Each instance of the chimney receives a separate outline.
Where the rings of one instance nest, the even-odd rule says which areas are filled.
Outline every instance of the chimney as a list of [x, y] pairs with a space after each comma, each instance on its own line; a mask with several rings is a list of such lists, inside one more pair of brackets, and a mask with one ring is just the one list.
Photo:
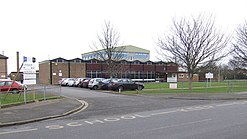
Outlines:
[[17, 50], [16, 54], [17, 62], [17, 73], [19, 70], [19, 52]]
[[4, 55], [4, 51], [2, 51], [2, 55]]

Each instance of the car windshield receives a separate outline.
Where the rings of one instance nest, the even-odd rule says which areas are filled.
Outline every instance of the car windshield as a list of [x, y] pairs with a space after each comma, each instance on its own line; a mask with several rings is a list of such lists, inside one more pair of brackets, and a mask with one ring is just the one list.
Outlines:
[[96, 79], [96, 83], [97, 82], [101, 81], [101, 79]]
[[110, 81], [110, 79], [106, 79], [101, 82], [105, 83], [109, 83]]
[[4, 86], [5, 82], [0, 82], [0, 86]]

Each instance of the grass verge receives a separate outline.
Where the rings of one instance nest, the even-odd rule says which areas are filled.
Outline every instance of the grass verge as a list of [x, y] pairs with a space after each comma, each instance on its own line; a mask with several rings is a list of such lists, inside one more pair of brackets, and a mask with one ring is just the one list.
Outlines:
[[192, 90], [189, 90], [189, 86], [188, 82], [178, 82], [177, 85], [177, 89], [170, 89], [169, 87], [169, 83], [146, 83], [145, 85], [145, 89], [141, 91], [125, 91], [121, 93], [126, 94], [135, 94], [139, 93], [146, 94], [174, 94], [193, 93], [232, 93], [243, 92], [247, 92], [247, 81], [239, 81], [235, 80], [233, 81], [213, 82], [209, 83], [205, 82], [193, 82], [192, 85]]
[[[0, 101], [1, 107], [5, 107], [9, 105], [17, 105], [24, 104], [24, 95], [23, 93], [19, 94], [13, 94], [9, 93], [7, 96], [6, 93], [2, 93], [1, 95], [0, 93]], [[31, 102], [40, 101], [54, 99], [58, 99], [62, 98], [61, 96], [50, 94], [46, 94], [45, 98], [43, 94], [39, 94], [27, 93], [26, 96], [26, 102], [29, 103]]]

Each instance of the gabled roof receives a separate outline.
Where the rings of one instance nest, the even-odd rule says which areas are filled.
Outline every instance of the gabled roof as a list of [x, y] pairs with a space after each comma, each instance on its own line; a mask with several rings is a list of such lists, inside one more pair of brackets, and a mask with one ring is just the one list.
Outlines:
[[[124, 52], [135, 53], [135, 52], [144, 53], [148, 53], [149, 55], [150, 51], [142, 48], [131, 45], [126, 45], [124, 46], [120, 46], [116, 47], [116, 51], [118, 51], [118, 49]], [[81, 55], [96, 53], [97, 52], [99, 52], [105, 49], [101, 49], [101, 50], [92, 51], [90, 52], [84, 53]]]
[[128, 45], [124, 46], [119, 46], [119, 48], [123, 48], [123, 51], [128, 52], [137, 52], [146, 53], [150, 53], [150, 51], [142, 48], [131, 45]]
[[5, 56], [0, 54], [0, 59], [7, 59], [9, 58]]

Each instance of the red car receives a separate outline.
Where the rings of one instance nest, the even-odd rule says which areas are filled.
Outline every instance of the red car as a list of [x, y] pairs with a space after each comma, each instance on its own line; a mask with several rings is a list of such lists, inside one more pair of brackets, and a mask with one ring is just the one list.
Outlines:
[[9, 80], [0, 80], [0, 92], [9, 92], [7, 91], [14, 93], [18, 93], [23, 91], [24, 89], [23, 85], [15, 81]]

